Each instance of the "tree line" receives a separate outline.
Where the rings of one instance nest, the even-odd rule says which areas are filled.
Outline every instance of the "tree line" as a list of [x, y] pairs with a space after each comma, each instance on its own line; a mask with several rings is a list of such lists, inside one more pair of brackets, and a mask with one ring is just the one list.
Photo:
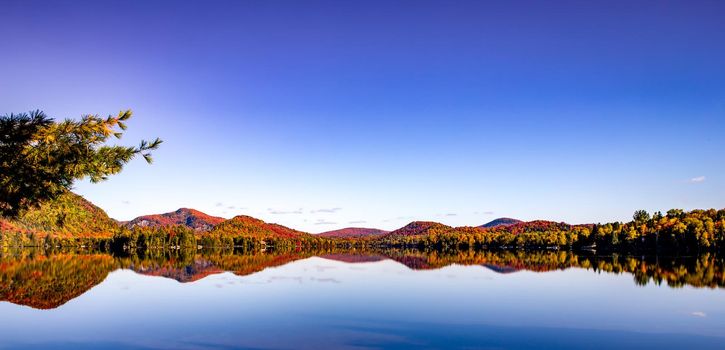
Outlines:
[[658, 212], [651, 215], [641, 210], [635, 213], [632, 221], [587, 225], [572, 225], [548, 222], [535, 222], [490, 228], [464, 227], [436, 230], [420, 235], [385, 235], [380, 237], [350, 238], [346, 239], [328, 238], [307, 234], [293, 236], [251, 235], [247, 232], [223, 231], [197, 232], [185, 226], [120, 228], [112, 236], [103, 238], [95, 237], [60, 236], [49, 234], [42, 236], [33, 232], [7, 231], [0, 232], [0, 247], [34, 246], [38, 247], [81, 246], [106, 249], [155, 249], [169, 247], [180, 249], [196, 249], [202, 247], [242, 248], [248, 250], [287, 247], [306, 249], [331, 247], [344, 248], [386, 247], [414, 247], [420, 249], [458, 249], [462, 250], [511, 249], [541, 250], [552, 249], [594, 250], [608, 252], [664, 252], [685, 254], [709, 251], [722, 251], [725, 246], [725, 210], [693, 210], [688, 212], [674, 208], [665, 214]]
[[588, 225], [573, 225], [545, 222], [539, 225], [526, 224], [488, 228], [470, 227], [452, 228], [447, 231], [415, 236], [388, 236], [382, 238], [375, 243], [388, 246], [448, 249], [593, 249], [599, 251], [639, 252], [654, 251], [681, 253], [691, 253], [705, 251], [722, 251], [725, 246], [725, 209], [693, 210], [688, 212], [678, 209], [673, 209], [664, 214], [657, 212], [652, 215], [643, 210], [636, 211], [631, 222], [618, 222]]

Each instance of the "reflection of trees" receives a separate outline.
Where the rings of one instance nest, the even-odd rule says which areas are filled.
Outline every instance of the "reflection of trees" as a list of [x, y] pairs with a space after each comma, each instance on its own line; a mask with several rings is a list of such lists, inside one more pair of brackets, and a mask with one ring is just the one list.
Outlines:
[[473, 250], [425, 251], [405, 249], [388, 249], [383, 251], [384, 255], [407, 266], [412, 269], [432, 269], [444, 267], [452, 264], [467, 265], [484, 265], [495, 267], [520, 270], [524, 269], [532, 271], [547, 271], [572, 267], [572, 259], [577, 259], [576, 255], [566, 252], [556, 252], [538, 251], [528, 252], [523, 250], [511, 251], [485, 251]]
[[707, 254], [691, 257], [638, 257], [614, 255], [609, 256], [579, 255], [565, 251], [482, 251], [468, 250], [426, 251], [407, 249], [360, 250], [355, 251], [329, 249], [312, 251], [308, 250], [248, 251], [217, 250], [199, 251], [169, 250], [153, 250], [133, 252], [121, 256], [99, 253], [66, 251], [49, 253], [25, 251], [0, 257], [0, 300], [41, 309], [55, 308], [82, 294], [105, 279], [109, 272], [119, 268], [130, 269], [141, 274], [175, 279], [180, 282], [192, 282], [213, 274], [228, 271], [241, 276], [253, 274], [270, 267], [281, 266], [294, 261], [314, 256], [350, 263], [374, 262], [389, 258], [415, 270], [440, 268], [453, 264], [483, 266], [496, 272], [507, 273], [523, 270], [541, 272], [574, 268], [581, 268], [597, 272], [632, 275], [636, 284], [641, 285], [652, 283], [674, 287], [691, 286], [695, 287], [720, 288], [725, 287], [725, 262], [719, 255]]
[[537, 251], [529, 252], [521, 250], [511, 251], [435, 251], [395, 250], [385, 250], [382, 254], [407, 266], [412, 269], [428, 269], [439, 268], [453, 264], [468, 265], [482, 265], [498, 272], [510, 272], [514, 270], [524, 270], [542, 272], [572, 268], [583, 268], [588, 270], [618, 274], [627, 273], [634, 275], [635, 284], [642, 285], [650, 283], [661, 284], [665, 283], [671, 287], [681, 287], [687, 285], [695, 287], [725, 287], [725, 262], [722, 257], [710, 253], [689, 257], [638, 257], [614, 255], [609, 256], [579, 255], [565, 251]]
[[205, 254], [204, 258], [211, 262], [223, 270], [228, 271], [240, 276], [250, 275], [261, 271], [267, 268], [285, 265], [294, 261], [307, 258], [315, 255], [311, 252], [299, 251], [283, 251], [279, 252], [263, 252], [231, 254], [225, 254], [222, 252], [217, 252], [213, 254]]
[[58, 307], [79, 296], [105, 279], [109, 272], [114, 269], [114, 260], [112, 256], [105, 254], [86, 254], [82, 255], [66, 254], [48, 255], [22, 254], [9, 259], [5, 258], [0, 259], [0, 300], [41, 309], [50, 309]]
[[150, 249], [136, 251], [129, 255], [116, 257], [116, 263], [118, 268], [130, 269], [139, 274], [151, 276], [170, 278], [182, 283], [195, 281], [210, 275], [223, 272], [224, 271], [209, 261], [198, 256], [194, 250], [165, 250], [161, 249], [157, 250]]

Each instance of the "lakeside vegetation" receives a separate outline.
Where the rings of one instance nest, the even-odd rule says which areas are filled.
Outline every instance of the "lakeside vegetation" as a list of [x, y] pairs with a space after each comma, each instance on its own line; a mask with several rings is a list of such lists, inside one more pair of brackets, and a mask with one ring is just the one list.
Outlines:
[[393, 234], [381, 237], [378, 241], [384, 245], [399, 247], [411, 247], [445, 249], [513, 249], [592, 249], [609, 252], [639, 252], [656, 251], [685, 254], [706, 251], [722, 251], [725, 246], [725, 210], [693, 210], [688, 212], [674, 208], [665, 214], [656, 212], [653, 216], [642, 210], [635, 212], [632, 221], [585, 225], [573, 225], [544, 221], [534, 221], [490, 228], [470, 227], [450, 228], [437, 225], [428, 230], [412, 235], [399, 235]]
[[17, 219], [0, 218], [0, 247], [92, 247], [96, 249], [108, 250], [173, 248], [177, 249], [220, 248], [240, 248], [248, 250], [271, 248], [319, 249], [332, 247], [342, 249], [382, 247], [446, 250], [497, 250], [506, 249], [543, 250], [595, 250], [599, 252], [690, 254], [722, 251], [725, 246], [725, 210], [694, 210], [688, 212], [676, 209], [651, 215], [643, 211], [637, 211], [630, 222], [580, 225], [542, 221], [522, 222], [491, 227], [453, 227], [431, 222], [414, 222], [398, 230], [377, 235], [357, 237], [327, 237], [306, 233], [246, 216], [240, 216], [221, 222], [208, 231], [199, 231], [183, 225], [159, 226], [137, 226], [130, 229], [110, 218], [99, 208], [77, 195], [67, 192], [55, 200], [45, 202], [36, 208], [22, 211]]

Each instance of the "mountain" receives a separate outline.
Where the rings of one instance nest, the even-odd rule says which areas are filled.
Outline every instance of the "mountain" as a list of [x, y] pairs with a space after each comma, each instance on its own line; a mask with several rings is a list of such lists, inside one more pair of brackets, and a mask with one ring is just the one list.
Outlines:
[[478, 227], [484, 228], [488, 228], [500, 226], [508, 226], [522, 222], [523, 221], [511, 218], [498, 218], [496, 219], [491, 221], [483, 225], [482, 225]]
[[222, 222], [215, 226], [210, 232], [212, 234], [219, 234], [223, 236], [240, 236], [258, 238], [297, 238], [311, 236], [307, 233], [288, 228], [281, 225], [271, 223], [267, 223], [261, 220], [248, 216], [241, 215]]
[[136, 218], [122, 224], [130, 229], [136, 227], [150, 227], [185, 226], [197, 231], [209, 231], [216, 225], [224, 221], [224, 218], [211, 216], [197, 210], [185, 208], [181, 208], [173, 212], [168, 213], [142, 216]]
[[435, 222], [423, 221], [414, 221], [403, 227], [387, 234], [384, 236], [411, 236], [426, 235], [436, 233], [444, 233], [452, 230], [452, 227], [439, 223]]
[[376, 236], [380, 236], [389, 233], [389, 231], [371, 228], [357, 228], [351, 227], [337, 230], [329, 231], [318, 234], [318, 236], [322, 237], [333, 238], [359, 238]]
[[486, 230], [499, 231], [505, 231], [514, 234], [518, 234], [528, 232], [564, 231], [570, 230], [572, 226], [566, 223], [542, 220], [533, 220], [535, 221], [521, 222], [504, 226], [501, 225], [488, 228]]
[[34, 233], [40, 236], [51, 234], [60, 238], [67, 238], [71, 237], [78, 238], [108, 238], [120, 230], [116, 221], [110, 218], [103, 210], [89, 202], [81, 196], [71, 192], [67, 192], [54, 199], [43, 203], [37, 207], [29, 209], [23, 212], [16, 219], [0, 218], [0, 232], [19, 232], [28, 234]]

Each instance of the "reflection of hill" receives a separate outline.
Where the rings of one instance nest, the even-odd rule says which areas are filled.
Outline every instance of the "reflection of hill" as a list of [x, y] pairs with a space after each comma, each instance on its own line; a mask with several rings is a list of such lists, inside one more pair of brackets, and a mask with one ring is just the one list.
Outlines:
[[228, 271], [240, 276], [249, 275], [263, 270], [269, 267], [281, 266], [296, 260], [302, 259], [312, 256], [312, 253], [290, 252], [281, 253], [259, 252], [234, 253], [230, 251], [215, 251], [192, 255], [185, 255], [181, 252], [156, 252], [152, 255], [134, 257], [119, 259], [119, 265], [132, 270], [137, 273], [145, 275], [163, 277], [173, 279], [183, 283], [196, 281], [208, 276]]
[[270, 253], [238, 254], [230, 254], [226, 255], [222, 254], [212, 255], [206, 257], [211, 262], [223, 270], [231, 272], [239, 276], [244, 276], [253, 274], [261, 271], [267, 268], [285, 265], [294, 261], [307, 258], [313, 255], [312, 253], [296, 252], [289, 252], [280, 254]]
[[485, 267], [498, 273], [507, 273], [522, 271], [542, 272], [572, 268], [581, 268], [598, 272], [633, 275], [635, 283], [642, 285], [650, 283], [665, 284], [671, 287], [689, 286], [714, 288], [725, 287], [725, 261], [716, 255], [706, 254], [695, 257], [668, 258], [664, 257], [584, 256], [562, 251], [535, 252], [515, 251], [429, 251], [385, 249], [379, 250], [347, 252], [334, 250], [326, 251], [243, 252], [221, 251], [186, 252], [182, 251], [153, 251], [122, 257], [114, 257], [108, 254], [84, 253], [25, 254], [0, 257], [0, 300], [41, 309], [55, 308], [82, 294], [102, 282], [111, 271], [118, 268], [128, 268], [140, 274], [169, 278], [182, 282], [196, 281], [213, 274], [229, 271], [240, 276], [250, 275], [271, 267], [280, 266], [313, 256], [349, 263], [362, 263], [391, 259], [415, 270], [437, 269], [454, 264]]
[[568, 252], [545, 252], [537, 251], [533, 252], [519, 251], [472, 251], [474, 250], [440, 252], [436, 251], [425, 251], [406, 249], [386, 249], [382, 253], [391, 259], [399, 262], [414, 270], [437, 269], [454, 264], [463, 265], [479, 265], [497, 269], [501, 271], [524, 270], [536, 271], [540, 272], [573, 267], [576, 266], [571, 260], [577, 256]]
[[388, 260], [385, 256], [369, 253], [331, 253], [327, 254], [322, 254], [318, 256], [326, 259], [349, 263], [356, 263], [375, 262], [384, 260]]
[[507, 266], [501, 266], [489, 264], [485, 264], [481, 265], [493, 271], [501, 274], [505, 274], [514, 273], [520, 271], [519, 269], [513, 267]]
[[421, 256], [407, 255], [400, 255], [396, 254], [389, 258], [400, 263], [413, 270], [426, 270], [435, 269], [443, 266], [437, 266], [431, 265], [430, 261], [425, 257]]
[[38, 309], [49, 309], [56, 308], [79, 296], [100, 283], [105, 279], [109, 272], [115, 269], [113, 257], [105, 254], [79, 255], [71, 254], [60, 254], [60, 255], [25, 257], [11, 260], [3, 259], [0, 265], [0, 300], [16, 304], [29, 306]]
[[130, 267], [134, 272], [145, 275], [163, 277], [173, 279], [179, 282], [183, 283], [196, 281], [213, 274], [223, 273], [224, 271], [209, 261], [202, 259], [197, 259], [189, 264], [179, 267], [168, 264], [162, 265], [153, 264], [147, 265], [142, 263], [140, 264], [135, 264]]

